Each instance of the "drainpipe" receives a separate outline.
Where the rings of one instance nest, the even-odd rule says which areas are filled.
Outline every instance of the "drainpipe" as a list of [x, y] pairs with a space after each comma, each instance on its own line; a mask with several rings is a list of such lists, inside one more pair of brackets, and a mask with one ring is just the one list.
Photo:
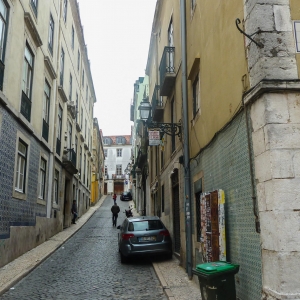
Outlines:
[[192, 232], [191, 228], [192, 224], [191, 217], [191, 188], [190, 184], [189, 147], [188, 117], [187, 88], [187, 64], [186, 41], [186, 0], [180, 0], [180, 9], [181, 31], [181, 47], [182, 61], [181, 65], [182, 71], [182, 90], [183, 112], [183, 137], [184, 171], [184, 181], [185, 203], [185, 209], [186, 231], [186, 268], [188, 276], [191, 280], [192, 276]]

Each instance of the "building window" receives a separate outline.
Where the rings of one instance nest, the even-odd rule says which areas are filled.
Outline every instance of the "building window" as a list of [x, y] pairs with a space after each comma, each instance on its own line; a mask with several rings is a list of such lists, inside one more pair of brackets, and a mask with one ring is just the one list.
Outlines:
[[76, 123], [78, 123], [78, 105], [79, 97], [78, 99], [78, 94], [76, 91]]
[[6, 32], [7, 22], [8, 12], [7, 14], [8, 9], [4, 1], [2, 0], [0, 0], [0, 40], [0, 58], [3, 63], [4, 59], [4, 51], [6, 39]]
[[31, 6], [36, 16], [37, 16], [38, 1], [39, 0], [31, 0]]
[[122, 175], [122, 165], [116, 165], [116, 175]]
[[79, 72], [80, 66], [80, 52], [78, 49], [78, 53], [77, 64], [77, 69]]
[[49, 127], [49, 117], [50, 99], [50, 94], [51, 90], [50, 86], [47, 81], [46, 79], [45, 81], [44, 90], [43, 109], [43, 124], [42, 135], [45, 140], [48, 141]]
[[63, 19], [65, 23], [67, 19], [67, 0], [64, 0], [63, 9]]
[[0, 0], [0, 90], [3, 90], [3, 86], [4, 68], [4, 62], [5, 50], [6, 40], [7, 28], [8, 8], [3, 0]]
[[164, 185], [162, 185], [161, 190], [161, 211], [164, 212], [165, 204], [165, 196], [164, 189]]
[[62, 124], [62, 119], [63, 111], [61, 106], [59, 104], [58, 113], [58, 118], [57, 135], [56, 152], [59, 156], [60, 155], [61, 147], [61, 140]]
[[294, 21], [294, 32], [296, 47], [296, 52], [300, 53], [300, 21]]
[[195, 117], [199, 110], [199, 78], [198, 74], [193, 83], [192, 89], [193, 101], [193, 117]]
[[125, 138], [123, 137], [117, 137], [116, 139], [116, 143], [119, 144], [125, 144]]
[[50, 13], [49, 29], [48, 46], [49, 51], [50, 49], [51, 54], [53, 54], [53, 50], [54, 38], [54, 21], [52, 16]]
[[82, 76], [82, 85], [84, 89], [84, 71], [83, 69]]
[[117, 149], [117, 157], [122, 157], [122, 149]]
[[85, 178], [86, 168], [86, 154], [84, 154], [84, 162], [83, 177], [83, 183], [85, 183], [85, 180], [86, 176]]
[[18, 145], [17, 165], [16, 168], [15, 188], [16, 191], [23, 193], [25, 193], [25, 182], [26, 176], [27, 156], [27, 152], [28, 146], [21, 140], [19, 140]]
[[109, 167], [105, 166], [105, 176], [109, 175], [108, 174], [108, 168]]
[[63, 86], [63, 82], [64, 68], [64, 64], [65, 54], [63, 48], [61, 48], [60, 66], [60, 85]]
[[86, 103], [88, 100], [88, 84], [86, 87]]
[[32, 86], [33, 68], [34, 57], [28, 45], [26, 43], [24, 58], [23, 74], [22, 87], [21, 111], [25, 118], [30, 122], [31, 110], [31, 90]]
[[45, 199], [45, 192], [46, 174], [46, 159], [45, 161], [42, 157], [41, 159], [40, 165], [40, 169], [39, 180], [40, 180], [39, 187], [39, 198], [44, 199]]
[[74, 50], [74, 40], [75, 34], [73, 24], [72, 26], [71, 39], [72, 39], [71, 42], [72, 49]]
[[58, 198], [59, 192], [58, 194], [59, 188], [59, 173], [56, 169], [55, 171], [54, 178], [54, 203], [58, 204]]
[[81, 122], [80, 126], [82, 130], [83, 122], [83, 108], [81, 108], [81, 117], [80, 124]]
[[104, 156], [107, 157], [108, 151], [107, 149], [104, 149]]
[[80, 152], [79, 167], [80, 173], [79, 174], [81, 180], [82, 177], [82, 169], [81, 171], [82, 165], [82, 147], [80, 147]]
[[85, 130], [84, 134], [85, 136], [84, 137], [86, 141], [87, 127], [87, 121], [85, 118]]
[[69, 86], [69, 100], [72, 101], [72, 76], [70, 73]]

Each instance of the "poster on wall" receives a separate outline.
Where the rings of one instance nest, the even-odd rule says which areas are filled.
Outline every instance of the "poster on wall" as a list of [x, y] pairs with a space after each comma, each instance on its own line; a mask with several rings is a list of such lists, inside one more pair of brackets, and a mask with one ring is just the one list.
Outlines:
[[217, 190], [207, 193], [203, 193], [201, 196], [200, 214], [201, 218], [201, 245], [202, 253], [204, 261], [208, 262], [219, 261], [226, 261], [226, 246], [225, 223], [225, 211], [224, 207], [225, 203], [225, 195], [223, 190]]

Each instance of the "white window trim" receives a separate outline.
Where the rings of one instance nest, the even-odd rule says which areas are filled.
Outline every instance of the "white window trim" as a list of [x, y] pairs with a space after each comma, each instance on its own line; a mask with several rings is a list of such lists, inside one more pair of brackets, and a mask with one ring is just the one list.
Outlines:
[[[293, 29], [295, 41], [295, 51], [296, 53], [300, 53], [300, 20], [297, 20], [293, 21]], [[298, 33], [297, 34], [296, 28], [296, 24], [298, 25], [299, 29]]]
[[[28, 177], [30, 161], [30, 141], [22, 132], [18, 131], [17, 132], [16, 140], [15, 153], [15, 157], [14, 172], [13, 191], [12, 193], [13, 197], [21, 200], [25, 200], [27, 199], [28, 185]], [[24, 177], [25, 181], [25, 191], [24, 193], [15, 189], [16, 181], [16, 172], [18, 157], [18, 145], [20, 138], [26, 145], [27, 143], [27, 154], [26, 165], [27, 163], [26, 173]]]

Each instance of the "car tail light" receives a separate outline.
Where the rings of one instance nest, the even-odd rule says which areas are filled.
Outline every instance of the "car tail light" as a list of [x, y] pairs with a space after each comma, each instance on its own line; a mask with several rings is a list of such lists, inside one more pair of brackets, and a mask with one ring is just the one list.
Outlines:
[[170, 234], [168, 230], [164, 230], [162, 231], [158, 234], [165, 236], [170, 236]]
[[122, 239], [124, 240], [128, 240], [133, 237], [134, 237], [134, 234], [122, 234]]

